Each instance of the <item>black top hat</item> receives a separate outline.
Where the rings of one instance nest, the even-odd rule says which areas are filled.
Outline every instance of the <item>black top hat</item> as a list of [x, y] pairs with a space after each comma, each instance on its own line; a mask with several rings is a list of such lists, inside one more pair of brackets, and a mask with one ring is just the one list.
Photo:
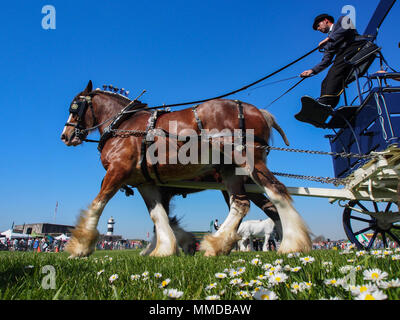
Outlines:
[[313, 25], [313, 29], [316, 30], [317, 30], [318, 26], [319, 23], [325, 19], [327, 19], [333, 23], [334, 23], [334, 19], [331, 15], [327, 14], [321, 14], [317, 16], [314, 21]]

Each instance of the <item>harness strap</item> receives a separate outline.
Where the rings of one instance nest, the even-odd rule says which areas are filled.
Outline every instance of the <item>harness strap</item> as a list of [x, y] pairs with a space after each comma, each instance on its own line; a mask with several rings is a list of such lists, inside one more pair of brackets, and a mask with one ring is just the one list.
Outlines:
[[201, 131], [203, 130], [203, 126], [201, 121], [199, 117], [197, 111], [197, 107], [200, 105], [195, 105], [197, 106], [193, 106], [192, 109], [193, 113], [199, 129]]
[[[147, 166], [146, 155], [147, 147], [154, 143], [154, 141], [151, 141], [147, 140], [147, 135], [142, 139], [141, 150], [140, 165], [142, 173], [148, 182], [154, 182], [154, 181], [150, 176]], [[148, 120], [147, 126], [146, 128], [146, 132], [149, 132], [150, 130], [154, 130], [155, 125], [157, 120], [158, 112], [157, 110], [154, 110]], [[160, 178], [157, 167], [157, 163], [152, 165], [156, 178], [157, 182], [161, 184], [164, 184]]]
[[241, 131], [241, 142], [243, 149], [244, 151], [245, 149], [246, 142], [245, 125], [245, 120], [244, 115], [242, 102], [239, 100], [235, 100], [236, 104], [237, 102], [238, 110], [239, 128]]

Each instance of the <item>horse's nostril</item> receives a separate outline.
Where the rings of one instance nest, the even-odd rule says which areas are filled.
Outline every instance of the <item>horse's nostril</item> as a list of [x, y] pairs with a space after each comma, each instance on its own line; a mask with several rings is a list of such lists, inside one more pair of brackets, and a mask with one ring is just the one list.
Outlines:
[[64, 134], [61, 135], [61, 140], [66, 140], [66, 135]]

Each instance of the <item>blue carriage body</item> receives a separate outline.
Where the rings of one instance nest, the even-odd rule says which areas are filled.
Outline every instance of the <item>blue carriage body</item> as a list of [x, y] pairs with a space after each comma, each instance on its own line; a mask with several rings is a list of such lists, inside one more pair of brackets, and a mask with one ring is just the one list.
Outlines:
[[[382, 151], [393, 145], [398, 145], [400, 141], [400, 87], [379, 86], [372, 89], [361, 105], [352, 108], [356, 108], [356, 110], [350, 119], [348, 119], [348, 125], [336, 132], [336, 135], [328, 135], [332, 152], [339, 153], [345, 152], [345, 153], [368, 154], [373, 151]], [[334, 173], [337, 178], [343, 178], [348, 176], [355, 170], [369, 160], [352, 157], [348, 158], [337, 156], [333, 156], [333, 163]]]

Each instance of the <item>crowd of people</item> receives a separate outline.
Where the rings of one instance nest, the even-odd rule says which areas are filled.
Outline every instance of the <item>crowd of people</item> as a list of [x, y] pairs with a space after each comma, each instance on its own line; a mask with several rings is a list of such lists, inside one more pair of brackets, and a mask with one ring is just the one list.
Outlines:
[[23, 239], [25, 238], [17, 239], [11, 239], [3, 238], [0, 242], [0, 250], [17, 251], [26, 251], [49, 252], [58, 252], [63, 251], [67, 241], [59, 240], [52, 238], [45, 237], [41, 238], [35, 238]]

